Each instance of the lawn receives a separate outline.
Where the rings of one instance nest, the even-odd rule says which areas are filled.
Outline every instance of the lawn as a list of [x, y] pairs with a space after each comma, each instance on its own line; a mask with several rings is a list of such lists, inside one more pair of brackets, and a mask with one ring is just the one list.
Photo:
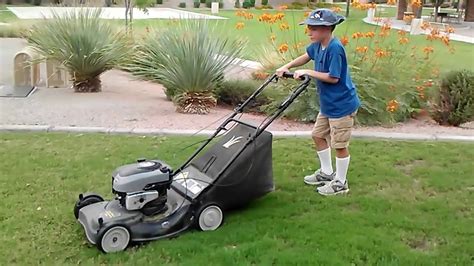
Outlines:
[[220, 265], [350, 265], [471, 265], [474, 261], [474, 182], [473, 171], [474, 144], [461, 143], [354, 140], [351, 148], [352, 158], [349, 174], [351, 192], [347, 196], [324, 198], [314, 193], [313, 188], [303, 184], [301, 176], [315, 170], [314, 154], [309, 139], [274, 139], [274, 174], [276, 190], [242, 210], [228, 215], [225, 223], [219, 230], [212, 232], [191, 231], [175, 239], [158, 241], [130, 249], [123, 253], [110, 255], [101, 254], [96, 248], [87, 244], [80, 225], [74, 220], [72, 209], [78, 193], [91, 190], [110, 196], [110, 174], [115, 167], [132, 161], [139, 157], [162, 158], [176, 167], [192, 150], [177, 153], [176, 149], [197, 139], [180, 137], [165, 137], [115, 136], [91, 134], [19, 133], [0, 133], [0, 160], [0, 195], [0, 265], [59, 264], [115, 264]]
[[[219, 28], [224, 32], [248, 39], [248, 47], [245, 58], [253, 60], [257, 60], [259, 56], [262, 52], [261, 47], [269, 44], [270, 33], [268, 28], [256, 19], [260, 15], [265, 12], [278, 12], [275, 10], [266, 11], [250, 10], [256, 17], [252, 20], [243, 20], [235, 15], [235, 11], [224, 10], [219, 12], [219, 16], [228, 18], [228, 20], [218, 20], [210, 22], [217, 23]], [[410, 45], [415, 45], [420, 48], [426, 46], [433, 46], [435, 50], [433, 58], [433, 62], [439, 64], [442, 72], [464, 68], [474, 70], [474, 61], [473, 44], [452, 41], [451, 45], [455, 48], [455, 54], [449, 54], [445, 46], [439, 41], [432, 43], [426, 40], [426, 36], [421, 35], [419, 36], [413, 36], [413, 41]], [[350, 16], [347, 21], [339, 26], [334, 34], [339, 37], [345, 34], [349, 36], [354, 32], [360, 31], [362, 32], [375, 31], [377, 27], [372, 25], [366, 24], [362, 20], [366, 15], [366, 11], [351, 9]], [[150, 20], [134, 20], [135, 32], [139, 34], [145, 33], [146, 28], [151, 29], [156, 28], [169, 27], [173, 25], [169, 20], [152, 19]], [[303, 29], [296, 31], [295, 34], [281, 33], [276, 24], [275, 31], [277, 38], [276, 44], [287, 42], [293, 43], [295, 38], [305, 43], [307, 42], [307, 38], [304, 34]], [[21, 22], [10, 12], [0, 12], [0, 22], [13, 22], [19, 26], [29, 27], [38, 21], [32, 20], [25, 20]], [[287, 20], [291, 28], [303, 19], [304, 11], [286, 11]], [[385, 8], [385, 14], [382, 16], [394, 16], [397, 8]], [[398, 40], [394, 30], [392, 36], [387, 39], [395, 45], [398, 45]], [[237, 22], [245, 22], [245, 27], [241, 30], [236, 30], [235, 26]], [[209, 9], [188, 9], [191, 11], [210, 14]], [[118, 25], [123, 26], [124, 22], [120, 20], [113, 21]], [[428, 15], [431, 9], [424, 8], [424, 13]], [[0, 5], [0, 9], [5, 9], [5, 6]]]

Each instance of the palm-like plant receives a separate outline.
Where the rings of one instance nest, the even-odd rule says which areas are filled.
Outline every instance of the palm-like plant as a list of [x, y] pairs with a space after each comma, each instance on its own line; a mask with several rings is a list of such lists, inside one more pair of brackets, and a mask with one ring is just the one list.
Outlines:
[[129, 68], [135, 75], [160, 82], [166, 87], [165, 91], [168, 97], [174, 100], [179, 112], [204, 114], [209, 112], [210, 108], [216, 105], [217, 101], [212, 92], [223, 78], [225, 69], [240, 58], [245, 48], [245, 41], [225, 36], [222, 32], [218, 32], [214, 26], [210, 25], [208, 21], [202, 20], [181, 20], [172, 28], [152, 34], [138, 48], [134, 62]]
[[55, 13], [53, 19], [45, 20], [41, 23], [33, 27], [30, 33], [27, 37], [29, 44], [45, 58], [59, 61], [62, 64], [67, 68], [72, 77], [73, 87], [76, 92], [97, 92], [101, 90], [101, 84], [100, 75], [104, 72], [120, 64], [127, 56], [130, 50], [127, 44], [127, 39], [126, 35], [118, 31], [110, 24], [100, 18], [102, 11], [101, 9], [78, 9], [62, 15]]

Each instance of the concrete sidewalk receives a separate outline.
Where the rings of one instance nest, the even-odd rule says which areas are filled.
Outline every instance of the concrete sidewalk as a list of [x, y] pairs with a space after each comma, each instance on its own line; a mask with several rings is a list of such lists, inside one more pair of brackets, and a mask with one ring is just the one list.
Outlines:
[[[39, 125], [0, 125], [0, 132], [56, 132], [79, 133], [92, 133], [115, 134], [151, 135], [157, 135], [202, 136], [210, 136], [215, 132], [212, 130], [190, 130], [135, 128], [118, 128], [96, 127], [75, 127], [61, 126]], [[354, 138], [386, 139], [399, 140], [437, 141], [453, 141], [474, 142], [474, 136], [466, 136], [442, 134], [423, 134], [405, 133], [369, 132], [360, 132], [355, 130], [352, 134]], [[269, 131], [276, 137], [311, 137], [311, 131]]]

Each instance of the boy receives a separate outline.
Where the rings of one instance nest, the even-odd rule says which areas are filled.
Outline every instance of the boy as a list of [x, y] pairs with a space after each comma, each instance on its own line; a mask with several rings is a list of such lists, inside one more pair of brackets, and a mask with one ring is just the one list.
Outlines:
[[[299, 24], [308, 26], [308, 35], [312, 43], [306, 48], [306, 53], [278, 69], [275, 74], [281, 76], [291, 68], [300, 66], [314, 60], [314, 70], [303, 69], [294, 71], [295, 79], [303, 75], [308, 75], [317, 80], [317, 86], [320, 99], [320, 110], [312, 133], [321, 167], [314, 173], [304, 177], [304, 183], [311, 185], [316, 185], [318, 193], [326, 196], [347, 193], [349, 189], [346, 177], [350, 159], [348, 147], [355, 114], [360, 105], [355, 86], [352, 82], [349, 71], [344, 47], [339, 40], [333, 37], [332, 33], [337, 25], [343, 22], [345, 18], [328, 9], [318, 9], [311, 12], [307, 19]], [[331, 159], [331, 147], [336, 150], [336, 172], [333, 171]]]

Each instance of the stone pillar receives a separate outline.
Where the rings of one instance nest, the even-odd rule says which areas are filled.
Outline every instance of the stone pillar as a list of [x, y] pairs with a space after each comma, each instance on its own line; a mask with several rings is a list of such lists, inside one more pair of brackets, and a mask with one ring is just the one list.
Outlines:
[[65, 87], [69, 85], [70, 83], [70, 76], [66, 68], [57, 61], [55, 60], [46, 60], [46, 65], [47, 87]]
[[375, 17], [375, 12], [377, 11], [373, 8], [369, 8], [367, 12], [367, 17], [369, 21], [373, 21]]
[[26, 48], [14, 55], [14, 70], [13, 68], [14, 76], [14, 86], [36, 86], [40, 79], [40, 75], [38, 63], [34, 62], [39, 58], [31, 49]]
[[410, 34], [413, 35], [418, 35], [422, 33], [423, 31], [421, 27], [423, 23], [423, 19], [419, 19], [415, 18], [416, 19], [413, 19], [411, 23]]

